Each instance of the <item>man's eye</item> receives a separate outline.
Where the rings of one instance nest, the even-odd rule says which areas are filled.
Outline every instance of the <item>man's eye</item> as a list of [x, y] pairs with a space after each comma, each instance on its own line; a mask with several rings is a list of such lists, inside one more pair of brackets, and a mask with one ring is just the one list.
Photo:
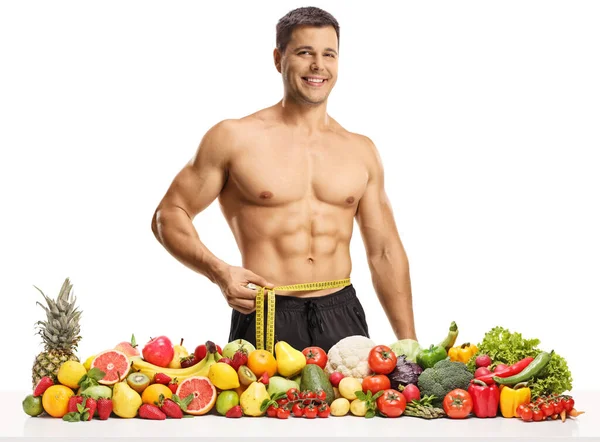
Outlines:
[[303, 51], [299, 53], [301, 55], [306, 54], [310, 54], [310, 52], [308, 51]]
[[333, 58], [335, 58], [335, 55], [330, 53], [331, 54], [326, 54], [326, 56]]

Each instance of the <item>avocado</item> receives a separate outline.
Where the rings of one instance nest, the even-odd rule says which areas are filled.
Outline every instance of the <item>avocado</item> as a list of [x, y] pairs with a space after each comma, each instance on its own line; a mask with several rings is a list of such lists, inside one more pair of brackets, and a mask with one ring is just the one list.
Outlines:
[[300, 391], [308, 390], [317, 392], [321, 388], [326, 394], [326, 400], [329, 405], [332, 403], [335, 398], [333, 388], [326, 373], [316, 364], [307, 364], [302, 370], [300, 386]]

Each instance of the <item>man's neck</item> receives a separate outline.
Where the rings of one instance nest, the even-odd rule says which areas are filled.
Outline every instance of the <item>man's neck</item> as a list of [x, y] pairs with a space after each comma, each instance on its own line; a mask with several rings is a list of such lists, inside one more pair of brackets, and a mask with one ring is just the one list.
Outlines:
[[290, 98], [284, 98], [280, 101], [279, 105], [284, 123], [291, 127], [311, 133], [321, 131], [329, 127], [329, 117], [327, 113], [327, 109], [326, 102], [319, 105], [312, 106], [298, 102]]

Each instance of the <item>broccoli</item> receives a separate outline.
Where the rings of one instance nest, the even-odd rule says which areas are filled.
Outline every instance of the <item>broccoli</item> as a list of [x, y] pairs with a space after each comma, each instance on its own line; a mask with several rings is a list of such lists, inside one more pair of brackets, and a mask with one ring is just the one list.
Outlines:
[[470, 382], [473, 378], [473, 374], [468, 369], [464, 363], [452, 361], [445, 359], [436, 363], [434, 367], [425, 369], [418, 378], [418, 386], [422, 396], [431, 395], [435, 396], [433, 403], [439, 406], [442, 402], [445, 396], [451, 391], [457, 388], [467, 390]]

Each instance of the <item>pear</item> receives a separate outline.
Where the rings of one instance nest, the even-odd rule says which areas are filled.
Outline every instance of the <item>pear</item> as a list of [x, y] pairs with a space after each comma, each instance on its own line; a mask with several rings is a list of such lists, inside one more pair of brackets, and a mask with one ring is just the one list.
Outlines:
[[245, 416], [262, 416], [267, 410], [260, 412], [261, 405], [265, 399], [271, 399], [264, 384], [257, 382], [252, 382], [240, 396], [240, 405]]
[[304, 354], [284, 341], [279, 341], [275, 346], [275, 351], [277, 363], [277, 369], [278, 373], [285, 377], [293, 377], [300, 373], [306, 364], [306, 358]]
[[272, 397], [276, 394], [281, 393], [286, 393], [289, 389], [293, 388], [300, 389], [299, 383], [298, 383], [293, 380], [286, 379], [282, 377], [278, 376], [272, 376], [269, 380], [269, 382], [267, 390], [268, 394]]
[[168, 366], [170, 368], [174, 368], [181, 369], [181, 358], [188, 356], [189, 354], [187, 350], [183, 345], [183, 338], [182, 338], [179, 345], [174, 345], [173, 350], [174, 348], [174, 355], [171, 361]]
[[112, 398], [113, 404], [113, 412], [118, 416], [122, 418], [132, 418], [136, 416], [139, 408], [142, 404], [142, 400], [140, 394], [138, 393], [129, 386], [125, 380], [121, 382], [118, 382], [114, 385]]

